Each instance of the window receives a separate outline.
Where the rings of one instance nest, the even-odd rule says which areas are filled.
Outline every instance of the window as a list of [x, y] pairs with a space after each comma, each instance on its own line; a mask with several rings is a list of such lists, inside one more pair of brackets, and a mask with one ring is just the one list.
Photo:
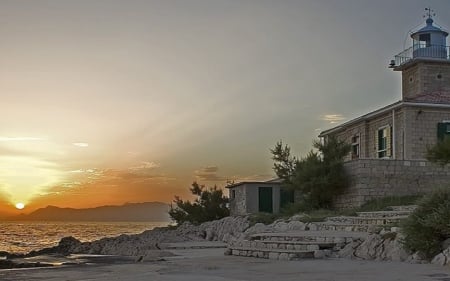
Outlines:
[[236, 195], [236, 191], [233, 189], [231, 189], [230, 192], [230, 198], [233, 199], [234, 199]]
[[420, 35], [419, 36], [420, 46], [421, 48], [426, 47], [430, 47], [431, 45], [431, 38], [430, 34], [422, 34]]
[[391, 128], [390, 126], [386, 126], [377, 130], [376, 136], [375, 137], [377, 158], [386, 158], [391, 157], [391, 141], [392, 143], [391, 136]]
[[360, 136], [358, 135], [354, 135], [352, 138], [352, 145], [351, 143], [352, 149], [352, 159], [358, 159], [360, 156]]
[[438, 140], [443, 140], [447, 137], [450, 137], [450, 121], [444, 121], [440, 123], [438, 123], [437, 134]]

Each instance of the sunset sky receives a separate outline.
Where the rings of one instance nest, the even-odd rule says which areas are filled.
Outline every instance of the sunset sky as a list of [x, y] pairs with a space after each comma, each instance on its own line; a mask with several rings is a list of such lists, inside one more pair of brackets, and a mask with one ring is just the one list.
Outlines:
[[[188, 188], [194, 179], [202, 184], [224, 186], [227, 180], [264, 180], [273, 177], [270, 150], [279, 139], [290, 145], [297, 156], [305, 154], [321, 130], [400, 99], [400, 74], [386, 68], [391, 58], [410, 45], [408, 31], [423, 25], [424, 8], [429, 5], [437, 12], [436, 23], [447, 29], [450, 25], [450, 1], [446, 0], [285, 0], [52, 0], [0, 0], [0, 180], [0, 212], [26, 212], [49, 205], [78, 208], [129, 202], [161, 201], [170, 202], [174, 195], [188, 196]], [[14, 207], [17, 202], [25, 203], [25, 209], [20, 211]]]

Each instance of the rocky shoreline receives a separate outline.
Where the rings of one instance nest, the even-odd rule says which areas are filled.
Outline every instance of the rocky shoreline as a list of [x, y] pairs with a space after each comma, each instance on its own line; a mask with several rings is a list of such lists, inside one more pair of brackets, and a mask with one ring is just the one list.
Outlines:
[[[311, 230], [317, 230], [320, 226], [315, 223], [304, 223], [293, 217], [287, 220], [280, 220], [268, 225], [260, 223], [251, 226], [247, 217], [228, 217], [217, 221], [207, 222], [197, 226], [187, 223], [183, 224], [178, 227], [165, 227], [157, 228], [133, 235], [122, 235], [111, 238], [105, 238], [90, 242], [81, 242], [73, 237], [64, 237], [57, 246], [30, 252], [26, 254], [19, 254], [0, 252], [5, 259], [0, 261], [0, 268], [46, 267], [54, 264], [28, 261], [33, 257], [44, 256], [65, 257], [76, 254], [93, 255], [107, 255], [125, 257], [132, 257], [131, 260], [138, 261], [142, 259], [150, 260], [172, 255], [164, 246], [168, 243], [173, 243], [195, 241], [216, 241], [231, 243], [246, 239], [251, 235], [256, 233], [273, 232], [278, 233]], [[392, 261], [400, 261], [412, 263], [427, 263], [416, 254], [409, 254], [401, 247], [401, 234], [397, 227], [370, 232], [365, 239], [355, 240], [345, 245], [342, 249], [335, 253], [334, 257], [365, 260]], [[450, 246], [431, 261], [435, 264], [450, 265]]]

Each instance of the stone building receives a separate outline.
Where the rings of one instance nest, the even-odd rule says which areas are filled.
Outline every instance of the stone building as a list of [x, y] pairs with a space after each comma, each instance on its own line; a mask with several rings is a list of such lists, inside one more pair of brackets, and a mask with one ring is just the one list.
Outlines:
[[449, 48], [446, 44], [448, 32], [434, 25], [430, 14], [424, 27], [411, 34], [412, 46], [399, 54], [391, 61], [390, 68], [402, 73], [402, 93], [401, 100], [347, 122], [336, 127], [323, 131], [319, 136], [325, 140], [330, 136], [335, 136], [350, 143], [352, 147], [351, 153], [347, 156], [345, 166], [351, 177], [351, 185], [347, 193], [336, 199], [336, 207], [357, 206], [370, 199], [394, 195], [406, 195], [424, 193], [435, 187], [445, 184], [450, 183], [450, 169], [436, 166], [426, 161], [426, 154], [427, 148], [435, 144], [440, 140], [450, 135], [450, 63]]
[[229, 190], [230, 204], [230, 212], [232, 216], [244, 215], [261, 212], [270, 213], [278, 213], [280, 210], [286, 203], [293, 202], [293, 192], [282, 188], [282, 182], [278, 179], [273, 180], [260, 182], [261, 181], [253, 181], [241, 182], [227, 186]]

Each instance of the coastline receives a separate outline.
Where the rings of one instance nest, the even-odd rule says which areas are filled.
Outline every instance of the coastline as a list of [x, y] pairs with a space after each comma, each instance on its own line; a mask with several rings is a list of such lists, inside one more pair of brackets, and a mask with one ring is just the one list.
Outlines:
[[[14, 281], [25, 280], [120, 280], [188, 280], [228, 281], [257, 280], [261, 281], [278, 280], [332, 280], [337, 281], [358, 280], [377, 280], [439, 281], [450, 280], [450, 268], [417, 260], [401, 262], [380, 252], [378, 256], [368, 255], [373, 252], [376, 245], [383, 245], [392, 250], [390, 237], [383, 240], [381, 234], [372, 234], [359, 246], [360, 252], [352, 250], [353, 255], [345, 255], [347, 247], [341, 251], [339, 256], [320, 259], [304, 259], [292, 261], [265, 259], [229, 255], [228, 242], [246, 238], [253, 233], [270, 232], [284, 232], [289, 229], [299, 232], [298, 228], [315, 227], [314, 223], [303, 224], [298, 221], [277, 221], [270, 225], [256, 224], [250, 227], [247, 218], [239, 217], [228, 217], [218, 221], [209, 222], [196, 226], [185, 223], [176, 228], [170, 227], [157, 228], [134, 235], [122, 235], [112, 238], [105, 238], [91, 242], [81, 242], [71, 236], [61, 240], [58, 246], [31, 252], [26, 255], [8, 258], [18, 262], [48, 264], [53, 266], [38, 269], [12, 269], [0, 270], [0, 280]], [[349, 244], [350, 249], [356, 245]]]
[[231, 256], [223, 256], [223, 249], [215, 248], [216, 249], [195, 249], [173, 250], [174, 256], [162, 258], [158, 260], [128, 261], [110, 259], [104, 263], [85, 264], [52, 268], [43, 268], [38, 270], [28, 269], [0, 270], [0, 279], [5, 281], [40, 280], [56, 281], [63, 280], [71, 281], [80, 280], [87, 280], [108, 281], [112, 280], [135, 281], [153, 280], [168, 281], [178, 280], [189, 281], [231, 281], [254, 280], [266, 281], [279, 280], [293, 281], [304, 280], [328, 280], [341, 281], [358, 280], [375, 281], [388, 280], [411, 281], [441, 281], [450, 279], [450, 270], [444, 267], [428, 264], [413, 264], [398, 262], [367, 261], [343, 259], [306, 260], [298, 261], [281, 261]]

